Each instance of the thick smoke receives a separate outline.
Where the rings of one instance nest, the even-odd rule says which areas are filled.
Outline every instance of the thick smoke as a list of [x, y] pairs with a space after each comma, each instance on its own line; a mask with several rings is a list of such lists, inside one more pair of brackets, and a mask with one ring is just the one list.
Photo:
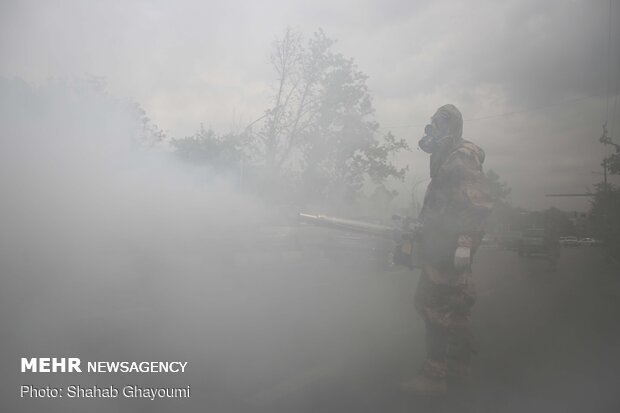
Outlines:
[[[1, 80], [0, 85], [0, 187], [3, 203], [0, 215], [1, 243], [0, 251], [2, 320], [11, 350], [2, 354], [13, 372], [20, 357], [81, 355], [83, 359], [188, 358], [188, 353], [177, 350], [187, 345], [186, 330], [176, 331], [169, 326], [185, 320], [195, 324], [210, 317], [197, 312], [211, 310], [228, 320], [235, 315], [222, 316], [221, 281], [235, 248], [243, 248], [241, 235], [251, 234], [265, 215], [260, 202], [237, 191], [234, 181], [211, 170], [185, 167], [164, 151], [149, 143], [143, 119], [136, 105], [107, 95], [96, 82], [76, 80], [50, 82], [36, 88], [17, 80]], [[15, 382], [3, 389], [4, 398], [15, 397]], [[169, 330], [164, 334], [155, 327], [159, 324]]]
[[[256, 223], [262, 211], [257, 201], [239, 193], [231, 181], [208, 170], [190, 170], [177, 163], [167, 154], [149, 145], [140, 113], [134, 105], [111, 97], [90, 82], [53, 82], [35, 89], [18, 81], [3, 81], [1, 85], [1, 185], [3, 196], [2, 222], [4, 265], [11, 277], [60, 282], [78, 282], [93, 286], [118, 281], [126, 282], [147, 276], [133, 257], [142, 254], [145, 261], [153, 261], [165, 266], [167, 257], [186, 251], [193, 253], [208, 246], [216, 238]], [[169, 271], [164, 267], [158, 267], [160, 275]]]
[[[0, 214], [2, 287], [0, 291], [1, 316], [7, 339], [2, 358], [8, 372], [0, 396], [12, 402], [13, 409], [50, 408], [66, 409], [119, 406], [121, 410], [166, 410], [166, 403], [144, 405], [128, 400], [62, 400], [18, 400], [17, 390], [25, 379], [35, 385], [117, 385], [125, 377], [92, 375], [18, 375], [20, 357], [80, 357], [84, 360], [188, 360], [190, 373], [180, 376], [159, 375], [127, 377], [128, 382], [154, 386], [192, 385], [195, 393], [190, 400], [177, 402], [183, 409], [198, 405], [253, 411], [290, 400], [304, 406], [307, 391], [334, 380], [346, 365], [356, 371], [395, 365], [389, 338], [412, 334], [409, 322], [410, 308], [396, 308], [411, 303], [409, 298], [393, 300], [393, 292], [356, 256], [325, 255], [325, 233], [319, 230], [311, 237], [299, 237], [284, 215], [239, 190], [238, 177], [183, 164], [150, 138], [144, 116], [133, 103], [106, 94], [97, 81], [52, 81], [36, 87], [17, 80], [0, 80], [0, 182], [3, 204]], [[375, 346], [384, 362], [368, 365], [357, 357]], [[403, 295], [414, 289], [410, 278]], [[351, 383], [337, 383], [350, 391]]]
[[[617, 404], [614, 379], [617, 368], [618, 277], [603, 268], [598, 251], [584, 248], [564, 252], [554, 273], [543, 259], [520, 259], [515, 252], [484, 245], [478, 252], [473, 266], [480, 297], [474, 311], [474, 334], [478, 341], [470, 402], [428, 407], [398, 390], [398, 383], [415, 375], [425, 355], [423, 327], [412, 306], [417, 273], [393, 268], [375, 269], [368, 239], [337, 235], [321, 228], [298, 227], [285, 220], [287, 214], [240, 190], [237, 176], [181, 163], [149, 135], [149, 124], [135, 104], [106, 94], [96, 81], [52, 81], [36, 87], [17, 80], [0, 79], [0, 322], [1, 327], [0, 398], [5, 411], [121, 411], [310, 412], [495, 411], [613, 411]], [[151, 374], [19, 374], [19, 357], [79, 357], [85, 361], [188, 361], [188, 372], [181, 375]], [[20, 384], [43, 386], [92, 385], [192, 386], [192, 398], [184, 400], [79, 399], [19, 399]]]

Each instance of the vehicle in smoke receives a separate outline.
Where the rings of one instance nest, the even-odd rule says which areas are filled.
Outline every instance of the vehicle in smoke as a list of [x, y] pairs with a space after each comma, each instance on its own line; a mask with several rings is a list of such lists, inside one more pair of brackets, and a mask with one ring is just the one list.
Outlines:
[[602, 241], [593, 238], [587, 237], [580, 240], [579, 239], [578, 245], [588, 246], [593, 247], [600, 246], [602, 243]]
[[492, 245], [496, 243], [496, 238], [488, 234], [485, 234], [482, 239], [481, 241], [481, 245]]
[[560, 237], [560, 238], [559, 242], [562, 247], [579, 247], [580, 243], [577, 237], [575, 236], [567, 236], [565, 237]]

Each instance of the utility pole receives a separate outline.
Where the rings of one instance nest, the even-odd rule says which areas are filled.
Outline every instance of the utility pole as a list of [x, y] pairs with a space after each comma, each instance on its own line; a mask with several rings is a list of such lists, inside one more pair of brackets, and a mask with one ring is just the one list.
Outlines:
[[[604, 193], [606, 197], [608, 193], [608, 182], [607, 177], [608, 173], [607, 168], [608, 170], [608, 158], [604, 157], [602, 162], [604, 179]], [[603, 132], [599, 140], [599, 141], [605, 145], [613, 145], [611, 138], [608, 134], [607, 127], [607, 121], [603, 125]]]
[[[609, 211], [611, 197], [610, 188], [608, 182], [608, 167], [610, 159], [604, 154], [602, 163], [603, 171], [603, 192], [600, 200], [601, 202], [602, 224], [602, 232], [605, 242], [609, 242], [609, 237], [610, 209]], [[608, 134], [607, 125], [607, 121], [605, 121], [603, 125], [603, 132], [599, 140], [604, 146], [611, 145], [617, 148]]]
[[608, 192], [607, 171], [607, 159], [604, 159], [602, 163], [603, 168], [604, 182], [604, 187], [605, 193], [607, 196]]

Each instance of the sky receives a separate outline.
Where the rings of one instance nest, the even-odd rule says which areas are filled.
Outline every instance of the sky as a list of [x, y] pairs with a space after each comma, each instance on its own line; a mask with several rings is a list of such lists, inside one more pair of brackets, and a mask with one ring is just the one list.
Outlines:
[[[413, 150], [399, 155], [393, 161], [411, 168], [405, 184], [390, 183], [404, 195], [409, 194], [414, 183], [428, 177], [428, 156], [415, 148], [424, 127], [437, 107], [453, 102], [465, 116], [464, 137], [480, 145], [486, 152], [485, 168], [495, 170], [512, 189], [511, 200], [515, 206], [538, 209], [554, 206], [565, 209], [588, 210], [588, 198], [549, 198], [548, 193], [584, 193], [601, 180], [600, 162], [606, 152], [598, 141], [605, 120], [614, 140], [620, 143], [620, 106], [617, 102], [620, 83], [620, 2], [603, 0], [414, 1], [410, 0], [282, 1], [22, 1], [0, 0], [0, 77], [18, 77], [32, 84], [41, 84], [52, 78], [102, 76], [111, 94], [139, 102], [152, 120], [174, 138], [192, 135], [203, 124], [222, 134], [258, 119], [269, 104], [275, 74], [268, 59], [273, 42], [290, 26], [308, 36], [319, 28], [336, 41], [335, 49], [356, 62], [358, 69], [366, 74], [380, 128], [408, 141]], [[416, 196], [422, 197], [424, 184], [416, 186]]]

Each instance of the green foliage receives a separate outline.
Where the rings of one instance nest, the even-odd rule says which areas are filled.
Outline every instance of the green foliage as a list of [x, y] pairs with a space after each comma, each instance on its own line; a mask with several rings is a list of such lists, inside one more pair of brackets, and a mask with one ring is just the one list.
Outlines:
[[603, 133], [599, 140], [599, 141], [605, 145], [610, 146], [616, 151], [612, 154], [604, 159], [602, 165], [607, 167], [608, 173], [613, 174], [620, 174], [620, 145], [614, 143], [609, 135], [605, 124], [603, 127]]
[[358, 70], [353, 60], [333, 51], [334, 40], [330, 39], [321, 31], [316, 32], [307, 42], [299, 33], [287, 28], [282, 38], [275, 42], [271, 59], [277, 78], [271, 105], [266, 111], [261, 123], [247, 130], [249, 145], [248, 157], [266, 169], [268, 179], [274, 182], [293, 181], [299, 197], [311, 200], [353, 201], [367, 180], [379, 185], [389, 178], [403, 179], [406, 169], [396, 168], [389, 160], [392, 154], [408, 148], [406, 141], [396, 139], [390, 132], [378, 138], [378, 124], [373, 118], [374, 110], [366, 82], [367, 76]]
[[151, 145], [155, 145], [162, 142], [166, 141], [167, 137], [166, 133], [156, 124], [148, 117], [144, 109], [138, 104], [134, 102], [133, 107], [134, 114], [139, 120], [141, 124], [142, 129], [141, 134], [142, 139], [145, 144]]
[[574, 224], [569, 218], [569, 214], [555, 207], [551, 207], [543, 212], [543, 223], [546, 228], [550, 229], [552, 234], [556, 236], [564, 236], [575, 235], [576, 229]]
[[[612, 184], [608, 184], [600, 183], [596, 188], [595, 196], [592, 202], [591, 219], [595, 234], [604, 241], [608, 254], [620, 262], [620, 187]], [[613, 142], [607, 132], [606, 124], [604, 126], [600, 142], [608, 146], [612, 146], [616, 152], [604, 159], [602, 165], [607, 168], [608, 174], [620, 174], [620, 145]]]
[[300, 33], [287, 28], [282, 38], [274, 42], [271, 59], [276, 78], [270, 103], [263, 116], [252, 123], [239, 135], [217, 136], [213, 131], [202, 128], [192, 136], [172, 141], [177, 156], [191, 163], [211, 166], [218, 170], [243, 169], [243, 186], [273, 200], [292, 202], [309, 202], [352, 203], [359, 199], [363, 186], [369, 182], [380, 187], [389, 179], [403, 180], [407, 169], [394, 166], [390, 159], [397, 152], [409, 149], [405, 140], [396, 138], [392, 133], [379, 134], [379, 125], [373, 118], [374, 110], [366, 82], [367, 76], [358, 70], [353, 60], [333, 51], [334, 41], [318, 30], [307, 42]]
[[494, 170], [489, 169], [486, 173], [487, 188], [493, 200], [494, 206], [491, 214], [487, 221], [487, 232], [494, 233], [499, 233], [521, 229], [521, 223], [524, 211], [522, 209], [513, 207], [510, 202], [510, 197], [511, 189], [507, 183], [501, 181], [500, 176]]
[[207, 165], [218, 170], [228, 170], [239, 167], [242, 157], [241, 146], [238, 136], [229, 135], [221, 137], [216, 135], [212, 130], [207, 130], [201, 125], [200, 130], [193, 135], [182, 139], [172, 139], [172, 144], [175, 149], [175, 155], [190, 163], [198, 165]]
[[620, 262], [620, 187], [608, 184], [607, 189], [603, 184], [599, 184], [594, 198], [592, 202], [592, 207], [590, 217], [595, 236], [603, 240], [607, 250], [610, 255]]
[[501, 182], [498, 174], [491, 169], [486, 172], [486, 176], [490, 194], [496, 205], [500, 204], [503, 205], [509, 205], [511, 189], [505, 182]]

